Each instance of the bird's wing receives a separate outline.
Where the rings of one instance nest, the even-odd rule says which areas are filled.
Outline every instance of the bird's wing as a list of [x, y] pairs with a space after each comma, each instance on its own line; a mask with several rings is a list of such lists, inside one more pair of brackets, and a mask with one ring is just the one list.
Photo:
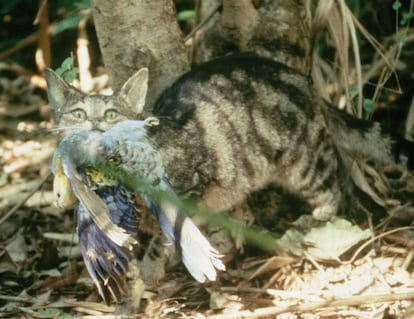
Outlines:
[[81, 250], [86, 267], [91, 277], [98, 288], [100, 294], [106, 303], [110, 303], [111, 297], [116, 301], [119, 302], [122, 296], [122, 292], [126, 293], [127, 289], [125, 282], [125, 272], [127, 271], [128, 257], [128, 250], [119, 246], [109, 239], [97, 226], [82, 203], [79, 203], [77, 212], [78, 214], [78, 231]]
[[[81, 250], [85, 264], [90, 275], [97, 287], [100, 294], [106, 303], [110, 303], [111, 299], [120, 302], [122, 295], [127, 293], [126, 275], [128, 268], [128, 264], [132, 256], [132, 252], [124, 247], [120, 246], [111, 239], [107, 234], [98, 227], [86, 208], [81, 202], [78, 207], [77, 211], [78, 217], [78, 231]], [[139, 217], [140, 212], [136, 206], [131, 194], [121, 187], [104, 187], [97, 191], [103, 202], [107, 205], [112, 222], [118, 226], [124, 229], [131, 235], [135, 236], [137, 233]]]
[[102, 231], [114, 242], [120, 246], [125, 247], [132, 250], [132, 246], [137, 243], [135, 239], [123, 229], [112, 222], [110, 218], [110, 212], [108, 207], [104, 201], [85, 183], [84, 179], [68, 156], [62, 156], [62, 163], [63, 171], [70, 181], [73, 192], [78, 199], [82, 204], [83, 207], [89, 212], [97, 227]]

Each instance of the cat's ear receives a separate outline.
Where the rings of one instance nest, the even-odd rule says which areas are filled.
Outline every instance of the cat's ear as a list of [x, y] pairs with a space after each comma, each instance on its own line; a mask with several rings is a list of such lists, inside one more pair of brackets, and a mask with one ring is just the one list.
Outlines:
[[58, 110], [65, 104], [65, 100], [69, 91], [74, 91], [74, 89], [52, 70], [48, 68], [44, 69], [44, 73], [48, 88], [47, 91], [49, 101], [53, 109]]
[[121, 89], [119, 94], [129, 105], [133, 109], [134, 113], [138, 114], [142, 113], [145, 105], [145, 101], [148, 88], [148, 68], [142, 68], [138, 71], [127, 80]]

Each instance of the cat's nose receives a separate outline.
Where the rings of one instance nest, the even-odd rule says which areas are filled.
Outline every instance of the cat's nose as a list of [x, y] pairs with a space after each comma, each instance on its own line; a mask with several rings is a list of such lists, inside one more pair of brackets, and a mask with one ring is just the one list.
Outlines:
[[93, 120], [91, 121], [92, 125], [92, 130], [99, 130], [99, 120]]

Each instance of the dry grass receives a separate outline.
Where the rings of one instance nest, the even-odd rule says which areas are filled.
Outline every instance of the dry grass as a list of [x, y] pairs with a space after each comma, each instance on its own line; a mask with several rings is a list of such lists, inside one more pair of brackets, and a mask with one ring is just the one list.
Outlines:
[[[325, 1], [317, 1], [312, 20], [311, 25], [313, 43], [315, 44], [319, 36], [325, 32], [329, 41], [325, 44], [334, 48], [335, 54], [332, 63], [325, 61], [318, 56], [314, 56], [313, 76], [319, 90], [327, 98], [326, 88], [329, 88], [330, 100], [336, 105], [359, 117], [363, 115], [363, 88], [374, 76], [379, 78], [376, 84], [377, 89], [373, 97], [368, 97], [375, 102], [378, 98], [379, 94], [392, 75], [398, 81], [396, 65], [401, 53], [402, 45], [412, 42], [411, 30], [407, 26], [401, 30], [397, 30], [395, 37], [390, 43], [385, 43], [389, 46], [386, 50], [383, 45], [377, 41], [353, 14], [349, 9], [344, 0], [329, 0]], [[360, 51], [358, 40], [358, 35], [363, 36], [373, 47], [377, 53], [377, 57], [368, 68], [361, 64]], [[307, 0], [308, 12], [312, 12], [311, 7], [315, 1]], [[356, 93], [349, 91], [349, 86], [356, 86]], [[405, 43], [399, 42], [403, 33], [405, 37]], [[413, 2], [411, 2], [410, 12], [413, 12]], [[353, 103], [356, 94], [358, 103]]]

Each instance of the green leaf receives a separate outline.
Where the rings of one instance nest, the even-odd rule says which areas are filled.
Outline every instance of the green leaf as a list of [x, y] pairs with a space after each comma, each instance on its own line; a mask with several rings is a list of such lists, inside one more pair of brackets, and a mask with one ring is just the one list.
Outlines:
[[74, 319], [72, 318], [74, 317], [69, 314], [64, 312], [60, 309], [56, 308], [49, 308], [47, 309], [42, 309], [35, 312], [34, 315], [37, 318], [47, 319], [51, 318], [66, 319]]
[[393, 10], [397, 11], [397, 10], [401, 8], [402, 5], [400, 1], [398, 0], [394, 1], [394, 2], [392, 6]]
[[191, 20], [195, 18], [195, 11], [193, 10], [184, 10], [180, 12], [179, 12], [177, 17], [178, 21], [186, 22], [187, 21]]
[[400, 24], [403, 26], [406, 26], [409, 22], [414, 17], [414, 13], [407, 13], [403, 14]]
[[75, 15], [62, 20], [62, 21], [59, 22], [53, 32], [53, 36], [54, 36], [66, 30], [73, 29], [75, 29], [78, 25], [81, 20], [85, 15], [81, 13]]
[[293, 228], [292, 229], [288, 229], [279, 240], [277, 240], [278, 249], [285, 254], [290, 254], [298, 257], [303, 256], [303, 249], [302, 244], [304, 236], [304, 234], [298, 230], [297, 230]]
[[317, 259], [326, 261], [331, 260], [339, 260], [341, 255], [342, 255], [356, 244], [369, 238], [372, 234], [370, 230], [362, 230], [357, 226], [352, 224], [348, 221], [340, 218], [335, 218], [334, 220], [327, 222], [324, 226], [312, 229], [304, 238], [304, 243], [307, 247], [307, 253]]
[[375, 104], [373, 100], [365, 98], [363, 102], [363, 107], [366, 113], [371, 114], [373, 113], [375, 108]]
[[66, 70], [71, 70], [73, 68], [74, 64], [74, 57], [72, 56], [67, 58], [62, 62], [61, 67]]
[[359, 93], [358, 86], [354, 85], [353, 85], [349, 87], [348, 90], [348, 94], [352, 97], [354, 97]]
[[64, 72], [62, 76], [64, 80], [68, 83], [69, 83], [73, 82], [76, 78], [78, 73], [78, 68], [73, 68], [70, 70], [66, 70], [68, 71]]
[[71, 83], [72, 81], [76, 79], [78, 72], [78, 68], [74, 68], [74, 58], [72, 53], [71, 56], [67, 58], [64, 60], [59, 68], [57, 68], [55, 72], [64, 79], [67, 83]]
[[56, 69], [55, 72], [60, 76], [62, 76], [64, 72], [68, 71], [62, 67], [60, 67]]

